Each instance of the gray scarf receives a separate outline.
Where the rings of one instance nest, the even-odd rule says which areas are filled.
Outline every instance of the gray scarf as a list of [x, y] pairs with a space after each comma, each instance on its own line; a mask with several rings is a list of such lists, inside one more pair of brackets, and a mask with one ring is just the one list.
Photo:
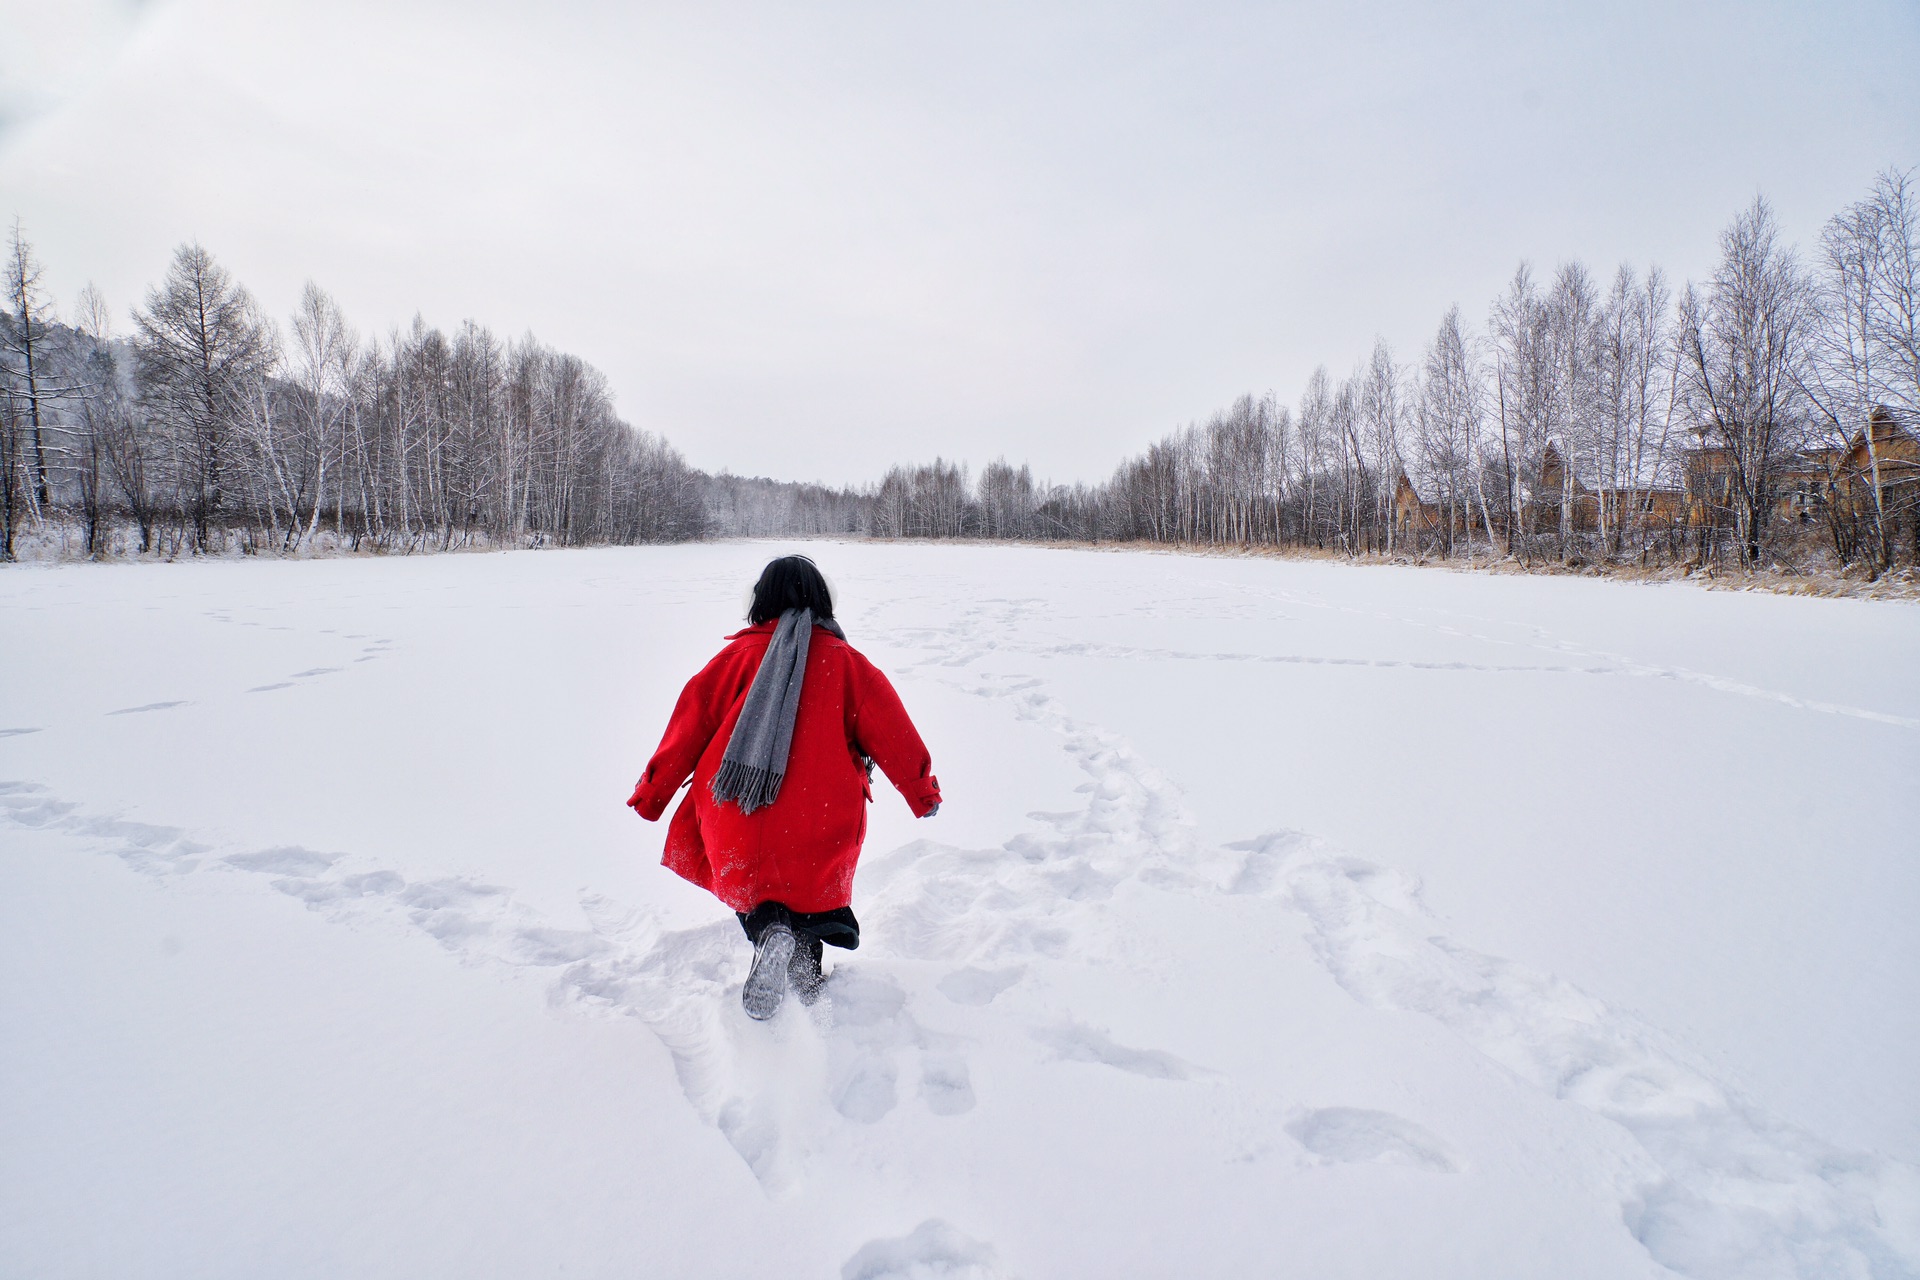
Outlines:
[[[810, 609], [788, 609], [782, 614], [750, 688], [710, 789], [717, 802], [734, 801], [745, 815], [775, 802], [786, 771], [805, 672], [811, 632], [816, 622]], [[816, 623], [844, 641], [844, 632], [830, 619]]]

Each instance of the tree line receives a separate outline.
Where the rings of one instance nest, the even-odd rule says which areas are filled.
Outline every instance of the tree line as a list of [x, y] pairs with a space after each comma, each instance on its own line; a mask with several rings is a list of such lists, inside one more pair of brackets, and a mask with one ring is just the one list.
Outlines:
[[1098, 485], [1050, 485], [1000, 459], [978, 473], [949, 460], [893, 468], [876, 487], [787, 494], [804, 532], [816, 525], [886, 537], [1018, 539], [1308, 547], [1338, 552], [1509, 556], [1522, 562], [1728, 561], [1751, 568], [1816, 544], [1877, 574], [1920, 549], [1920, 193], [1909, 174], [1884, 172], [1865, 196], [1828, 221], [1810, 260], [1783, 243], [1770, 206], [1758, 198], [1722, 232], [1714, 274], [1676, 289], [1660, 269], [1622, 266], [1604, 280], [1576, 261], [1543, 278], [1523, 262], [1477, 327], [1455, 305], [1410, 362], [1381, 342], [1345, 377], [1316, 368], [1293, 405], [1252, 393], [1152, 444]]
[[1252, 393], [1150, 445], [1097, 484], [1051, 485], [1001, 458], [977, 473], [955, 460], [892, 467], [876, 485], [841, 487], [699, 473], [665, 442], [618, 419], [604, 376], [579, 358], [465, 323], [450, 337], [419, 322], [372, 341], [357, 336], [326, 293], [310, 284], [283, 332], [199, 245], [184, 245], [121, 338], [96, 290], [83, 291], [73, 326], [52, 319], [33, 254], [16, 225], [0, 323], [0, 555], [13, 555], [17, 529], [67, 519], [95, 553], [121, 528], [138, 551], [295, 550], [320, 540], [375, 550], [812, 535], [1309, 547], [1341, 554], [1500, 555], [1528, 564], [1727, 560], [1751, 569], [1817, 543], [1876, 574], [1920, 553], [1920, 194], [1910, 174], [1890, 170], [1825, 225], [1809, 258], [1783, 242], [1770, 207], [1758, 198], [1722, 231], [1714, 273], [1676, 289], [1660, 269], [1622, 266], [1604, 280], [1574, 261], [1543, 277], [1523, 262], [1478, 325], [1453, 306], [1418, 353], [1404, 363], [1382, 340], [1344, 377], [1316, 368], [1293, 403]]
[[124, 532], [127, 551], [172, 554], [240, 550], [295, 552], [324, 538], [346, 548], [391, 551], [494, 545], [661, 541], [700, 537], [708, 531], [704, 480], [668, 443], [619, 419], [605, 377], [589, 363], [528, 338], [506, 341], [471, 321], [449, 335], [420, 321], [376, 339], [358, 335], [328, 293], [309, 283], [285, 328], [263, 315], [249, 293], [198, 244], [183, 245], [122, 336], [97, 289], [82, 291], [74, 324], [60, 323], [42, 288], [40, 263], [15, 224], [0, 323], [0, 558], [14, 558], [21, 531], [64, 521], [77, 527], [87, 554], [105, 553]]

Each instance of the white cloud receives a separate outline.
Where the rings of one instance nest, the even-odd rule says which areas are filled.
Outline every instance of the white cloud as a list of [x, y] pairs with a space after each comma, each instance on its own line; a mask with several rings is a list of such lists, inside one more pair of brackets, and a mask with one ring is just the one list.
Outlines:
[[0, 96], [0, 137], [83, 91], [113, 65], [121, 45], [131, 35], [145, 6], [144, 0], [61, 0], [57, 3], [33, 3], [28, 0], [9, 0], [0, 9]]

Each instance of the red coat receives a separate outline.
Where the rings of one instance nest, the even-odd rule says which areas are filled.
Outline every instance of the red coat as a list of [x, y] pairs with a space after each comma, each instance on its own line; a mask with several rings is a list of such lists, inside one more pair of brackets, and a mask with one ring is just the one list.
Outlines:
[[670, 821], [662, 864], [742, 913], [770, 899], [801, 913], [829, 911], [850, 905], [853, 875], [865, 831], [870, 787], [857, 755], [868, 755], [900, 791], [916, 816], [923, 816], [941, 799], [928, 752], [888, 679], [850, 645], [817, 626], [812, 631], [786, 774], [775, 803], [745, 815], [735, 803], [717, 803], [709, 789], [776, 624], [769, 622], [728, 636], [729, 643], [683, 690], [662, 740], [628, 803], [645, 819], [658, 820], [677, 789], [692, 775], [693, 787]]

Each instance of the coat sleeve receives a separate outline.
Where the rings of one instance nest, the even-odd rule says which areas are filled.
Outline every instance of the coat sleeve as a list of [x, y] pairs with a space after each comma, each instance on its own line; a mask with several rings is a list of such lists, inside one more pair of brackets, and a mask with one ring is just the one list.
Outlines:
[[736, 667], [731, 649], [723, 651], [687, 683], [677, 702], [659, 746], [646, 767], [627, 804], [648, 821], [658, 820], [682, 784], [691, 776], [724, 719], [736, 689]]
[[932, 773], [930, 754], [888, 678], [860, 654], [850, 651], [854, 668], [855, 697], [852, 701], [850, 733], [857, 746], [874, 761], [906, 800], [916, 817], [923, 816], [942, 800], [938, 782]]

